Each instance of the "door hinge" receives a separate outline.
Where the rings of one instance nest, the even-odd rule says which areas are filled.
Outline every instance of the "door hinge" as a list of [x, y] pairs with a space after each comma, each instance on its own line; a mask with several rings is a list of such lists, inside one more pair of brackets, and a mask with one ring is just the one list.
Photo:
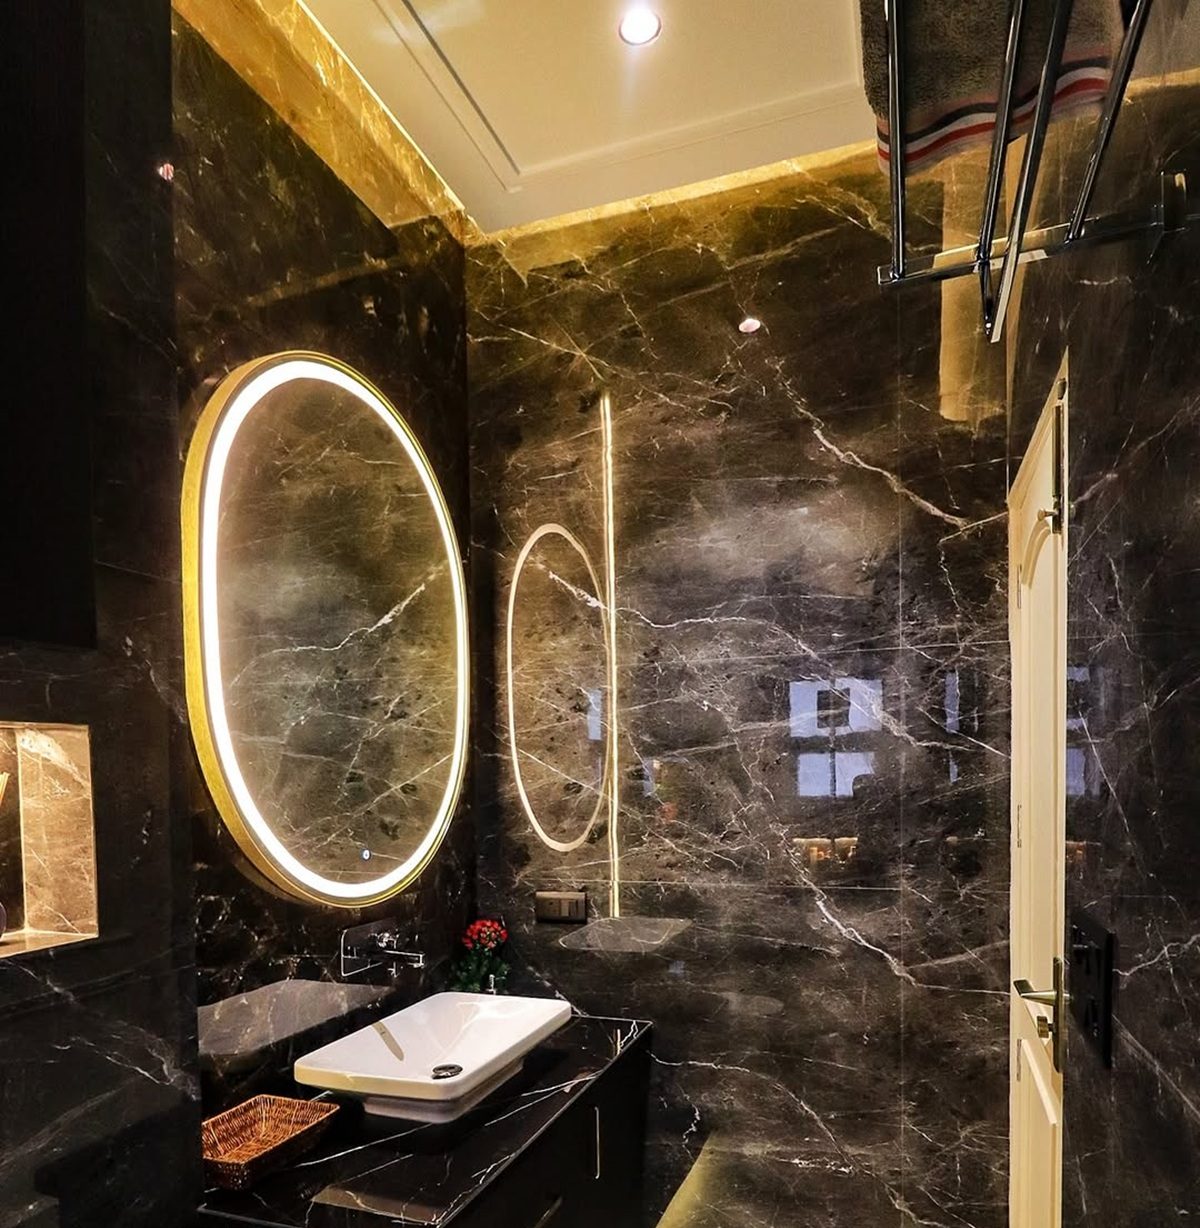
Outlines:
[[1022, 1075], [1022, 1057], [1023, 1043], [1019, 1038], [1016, 1044], [1015, 1069], [1015, 1080], [1020, 1083]]
[[1022, 815], [1022, 807], [1019, 802], [1016, 809], [1016, 844], [1017, 848], [1022, 848], [1022, 827], [1021, 823]]

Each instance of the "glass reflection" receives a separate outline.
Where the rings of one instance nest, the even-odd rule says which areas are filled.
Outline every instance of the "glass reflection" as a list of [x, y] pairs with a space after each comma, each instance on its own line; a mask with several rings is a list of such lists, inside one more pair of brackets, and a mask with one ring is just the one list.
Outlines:
[[1068, 798], [1095, 798], [1100, 795], [1102, 782], [1099, 762], [1092, 744], [1089, 717], [1091, 713], [1094, 687], [1092, 672], [1088, 666], [1067, 666], [1067, 711], [1066, 792]]
[[861, 779], [875, 775], [876, 751], [863, 743], [862, 737], [882, 730], [883, 685], [881, 680], [859, 676], [844, 676], [829, 680], [797, 680], [789, 683], [789, 733], [800, 744], [796, 749], [796, 788], [798, 796], [808, 798], [852, 798]]

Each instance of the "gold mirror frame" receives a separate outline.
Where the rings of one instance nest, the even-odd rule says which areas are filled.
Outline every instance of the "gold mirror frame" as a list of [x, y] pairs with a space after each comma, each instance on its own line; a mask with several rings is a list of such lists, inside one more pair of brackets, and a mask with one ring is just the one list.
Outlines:
[[[223, 822], [251, 863], [276, 886], [304, 900], [353, 909], [388, 899], [413, 883], [436, 853], [446, 833], [461, 794], [466, 765], [469, 724], [469, 642], [465, 573], [448, 506], [430, 463], [414, 434], [394, 406], [362, 375], [330, 356], [304, 351], [288, 351], [249, 361], [225, 377], [201, 413], [187, 453], [182, 496], [182, 564], [186, 692], [191, 730], [203, 777]], [[294, 379], [321, 380], [351, 394], [383, 419], [411, 460], [432, 503], [448, 558], [455, 607], [456, 671], [455, 735], [450, 776], [434, 821], [414, 853], [389, 874], [361, 883], [342, 883], [316, 873], [292, 855], [260, 812], [238, 764], [225, 714], [217, 608], [217, 530], [225, 465], [241, 424], [266, 395]]]

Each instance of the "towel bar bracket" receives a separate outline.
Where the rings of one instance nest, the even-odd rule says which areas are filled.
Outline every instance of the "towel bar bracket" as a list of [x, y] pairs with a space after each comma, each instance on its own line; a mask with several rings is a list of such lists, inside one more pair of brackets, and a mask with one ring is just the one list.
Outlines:
[[[1065, 223], [1026, 232], [1019, 259], [1022, 264], [1054, 257], [1067, 252], [1145, 236], [1152, 238], [1151, 258], [1164, 238], [1200, 222], [1200, 202], [1193, 202], [1189, 195], [1186, 177], [1183, 173], [1165, 171], [1160, 174], [1160, 199], [1149, 211], [1117, 213], [1090, 218], [1077, 238], [1069, 238], [1070, 223]], [[979, 274], [978, 248], [973, 244], [930, 255], [910, 257], [904, 277], [895, 278], [890, 264], [878, 266], [878, 284], [883, 287], [930, 283]], [[994, 270], [1003, 261], [1006, 237], [993, 242], [990, 264]]]
[[[1167, 235], [1200, 221], [1200, 210], [1191, 208], [1186, 180], [1182, 173], [1162, 171], [1159, 200], [1149, 211], [1089, 217], [1089, 210], [1154, 0], [1136, 0], [1115, 60], [1081, 187], [1068, 222], [1027, 232], [1030, 208], [1038, 179], [1041, 156], [1064, 56], [1073, 0], [1055, 0], [1054, 15], [1040, 77], [1036, 106], [1019, 175], [1008, 233], [998, 240], [994, 237], [1005, 165], [1006, 144], [1012, 127], [1017, 53], [1022, 39], [1025, 0], [1009, 0], [1008, 35], [978, 243], [929, 255], [909, 256], [906, 250], [905, 100], [903, 0], [884, 0], [888, 26], [889, 122], [888, 142], [892, 215], [891, 263], [878, 267], [878, 283], [884, 287], [936, 282], [973, 274], [979, 279], [984, 331], [993, 342], [1001, 338], [1018, 266], [1080, 248], [1146, 235], [1152, 237], [1151, 258]], [[993, 274], [999, 274], [993, 291]]]

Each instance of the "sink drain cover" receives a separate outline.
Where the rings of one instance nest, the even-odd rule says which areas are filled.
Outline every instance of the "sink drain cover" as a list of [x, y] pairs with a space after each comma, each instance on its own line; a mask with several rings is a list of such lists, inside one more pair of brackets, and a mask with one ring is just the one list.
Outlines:
[[444, 1064], [433, 1067], [431, 1074], [434, 1080], [440, 1080], [452, 1078], [462, 1073], [463, 1068], [457, 1064]]

